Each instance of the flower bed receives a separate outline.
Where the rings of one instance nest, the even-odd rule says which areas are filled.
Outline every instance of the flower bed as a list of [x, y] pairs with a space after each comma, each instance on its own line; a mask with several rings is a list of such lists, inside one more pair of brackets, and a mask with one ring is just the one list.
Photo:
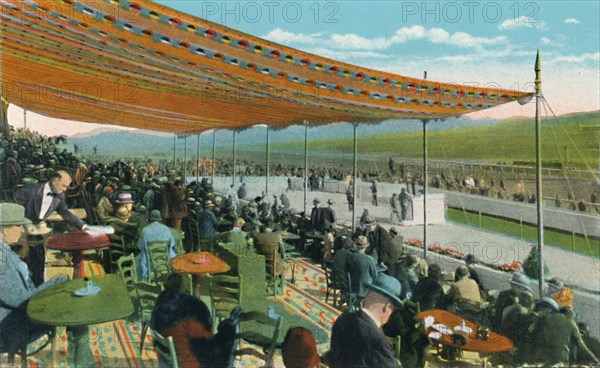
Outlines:
[[436, 253], [450, 256], [457, 259], [464, 259], [464, 254], [456, 249], [449, 247], [443, 247], [438, 243], [434, 243], [434, 244], [429, 246], [429, 250]]
[[[428, 249], [433, 252], [436, 253], [449, 256], [458, 259], [464, 259], [465, 255], [458, 250], [452, 247], [442, 247], [439, 243], [435, 243], [430, 245]], [[516, 272], [522, 270], [522, 262], [518, 261], [513, 261], [513, 262], [500, 265], [483, 262], [480, 262], [481, 265], [497, 270], [507, 272]], [[414, 247], [423, 248], [423, 243], [422, 239], [412, 238], [407, 239], [407, 244]]]

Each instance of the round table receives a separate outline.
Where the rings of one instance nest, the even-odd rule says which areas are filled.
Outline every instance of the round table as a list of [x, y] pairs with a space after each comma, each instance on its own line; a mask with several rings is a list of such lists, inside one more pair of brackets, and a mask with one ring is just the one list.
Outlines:
[[[86, 296], [75, 296], [74, 292], [86, 286], [86, 280], [79, 278], [55, 285], [31, 297], [27, 306], [27, 313], [32, 322], [53, 326], [66, 326], [69, 337], [69, 359], [76, 359], [71, 356], [73, 349], [81, 349], [80, 345], [70, 346], [75, 341], [79, 340], [72, 335], [82, 335], [84, 339], [78, 339], [84, 341], [88, 330], [85, 326], [122, 319], [134, 314], [134, 307], [124, 282], [119, 275], [106, 275], [91, 280], [102, 289], [98, 294]], [[56, 342], [52, 341], [52, 361], [51, 366], [56, 366]], [[89, 349], [89, 345], [84, 348]]]
[[[415, 315], [415, 320], [422, 320], [431, 315], [434, 319], [434, 324], [441, 323], [453, 330], [455, 326], [459, 325], [464, 321], [466, 326], [473, 330], [468, 336], [467, 344], [462, 346], [458, 346], [454, 344], [450, 335], [443, 334], [440, 341], [442, 344], [462, 349], [463, 350], [484, 353], [494, 353], [508, 351], [512, 350], [513, 346], [513, 342], [508, 338], [493, 331], [489, 331], [488, 339], [484, 340], [477, 338], [476, 333], [478, 325], [475, 323], [445, 310], [434, 309], [434, 310], [421, 312]], [[428, 335], [430, 331], [434, 331], [431, 326], [429, 329], [424, 329], [424, 333]]]
[[[86, 210], [83, 208], [76, 208], [72, 209], [68, 210], [73, 213], [76, 216], [81, 219], [85, 219], [87, 216]], [[55, 211], [46, 218], [45, 220], [51, 222], [59, 222], [63, 221], [63, 218]]]
[[[229, 265], [219, 258], [208, 252], [193, 252], [191, 253], [181, 254], [171, 260], [171, 266], [173, 270], [177, 272], [198, 275], [228, 272], [231, 268]], [[202, 258], [202, 263], [197, 261]]]
[[78, 278], [83, 277], [84, 265], [83, 252], [86, 250], [98, 249], [108, 247], [110, 244], [109, 236], [105, 235], [93, 236], [84, 231], [75, 231], [70, 233], [56, 235], [49, 238], [47, 242], [47, 247], [54, 250], [69, 251], [73, 251], [73, 259], [74, 271], [73, 278]]

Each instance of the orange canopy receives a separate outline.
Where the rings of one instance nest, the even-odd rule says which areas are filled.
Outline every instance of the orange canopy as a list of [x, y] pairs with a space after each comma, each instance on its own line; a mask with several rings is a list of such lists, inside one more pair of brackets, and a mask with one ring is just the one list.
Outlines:
[[456, 116], [513, 101], [525, 96], [523, 92], [440, 83], [405, 77], [343, 63], [283, 46], [144, 0], [0, 0], [3, 9], [1, 38], [3, 97], [9, 102], [40, 114], [58, 118], [180, 133], [193, 133], [215, 128], [241, 128], [259, 124], [282, 126], [301, 123], [305, 120], [318, 124], [337, 122], [374, 122], [396, 118], [434, 119]]

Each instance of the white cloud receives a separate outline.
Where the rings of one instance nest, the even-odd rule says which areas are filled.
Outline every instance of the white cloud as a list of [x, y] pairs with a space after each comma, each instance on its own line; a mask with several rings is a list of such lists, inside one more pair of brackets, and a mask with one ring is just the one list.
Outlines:
[[580, 22], [580, 21], [574, 18], [566, 18], [564, 21], [565, 24], [579, 24]]
[[543, 36], [545, 37], [541, 37], [540, 42], [545, 45], [547, 45], [551, 43], [551, 40], [547, 37]]
[[326, 48], [310, 48], [305, 51], [310, 53], [320, 55], [325, 57], [342, 61], [355, 61], [360, 60], [362, 65], [366, 65], [363, 61], [374, 60], [389, 59], [394, 57], [393, 55], [383, 54], [374, 52], [364, 51], [345, 51], [333, 50]]
[[558, 55], [554, 57], [550, 57], [547, 62], [550, 63], [562, 63], [581, 64], [590, 62], [594, 62], [597, 64], [600, 60], [600, 51], [595, 53], [586, 53], [579, 55]]
[[441, 28], [435, 28], [427, 29], [419, 25], [408, 27], [404, 27], [397, 29], [391, 37], [383, 37], [367, 38], [353, 33], [343, 34], [332, 34], [328, 36], [322, 33], [309, 34], [309, 35], [301, 33], [297, 34], [277, 28], [262, 37], [278, 43], [291, 44], [314, 45], [318, 44], [323, 46], [327, 49], [350, 50], [384, 50], [396, 45], [416, 40], [424, 40], [436, 44], [442, 44], [483, 51], [485, 47], [503, 45], [507, 44], [507, 38], [503, 36], [499, 36], [491, 38], [474, 36], [464, 32], [456, 32], [452, 34]]
[[383, 37], [381, 37], [370, 39], [359, 36], [355, 34], [333, 34], [330, 38], [333, 47], [341, 49], [373, 49], [380, 50], [388, 48], [390, 45], [390, 41]]
[[317, 43], [319, 39], [324, 34], [320, 33], [316, 33], [307, 35], [302, 33], [296, 34], [285, 30], [281, 28], [275, 28], [267, 34], [262, 37], [271, 41], [274, 42], [286, 44], [296, 43], [307, 44], [313, 44]]
[[498, 29], [503, 30], [507, 30], [519, 28], [534, 28], [542, 30], [548, 29], [547, 28], [544, 22], [537, 19], [526, 16], [519, 16], [521, 17], [508, 19], [502, 22], [498, 27]]

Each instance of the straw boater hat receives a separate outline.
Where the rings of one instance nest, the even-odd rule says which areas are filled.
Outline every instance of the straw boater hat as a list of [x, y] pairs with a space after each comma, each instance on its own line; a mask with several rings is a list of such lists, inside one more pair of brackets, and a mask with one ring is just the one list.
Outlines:
[[368, 288], [384, 296], [394, 303], [398, 307], [402, 306], [402, 301], [400, 300], [401, 290], [401, 285], [399, 281], [395, 278], [391, 276], [387, 275], [383, 273], [379, 273], [372, 283], [367, 285], [367, 289]]
[[211, 208], [215, 206], [211, 200], [206, 200], [204, 203], [204, 208]]
[[366, 236], [362, 235], [358, 237], [356, 241], [356, 245], [358, 249], [364, 249], [368, 247], [368, 240]]
[[25, 227], [28, 234], [31, 235], [43, 236], [48, 234], [52, 232], [53, 230], [46, 225], [48, 224], [44, 221], [39, 222], [39, 223], [31, 225], [26, 225]]

